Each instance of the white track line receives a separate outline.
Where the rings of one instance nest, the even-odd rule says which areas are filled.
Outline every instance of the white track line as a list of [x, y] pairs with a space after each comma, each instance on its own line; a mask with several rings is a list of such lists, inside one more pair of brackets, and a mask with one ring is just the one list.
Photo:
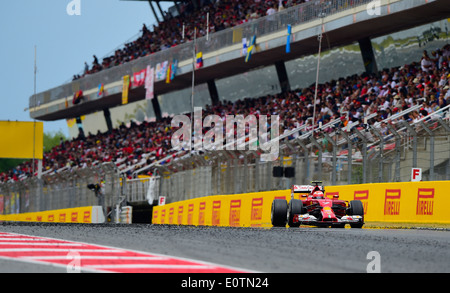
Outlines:
[[[85, 256], [81, 255], [76, 257], [78, 259], [83, 260], [87, 260], [91, 259], [92, 260], [167, 260], [171, 258], [164, 257], [138, 256], [99, 256], [93, 255]], [[66, 260], [68, 256], [24, 256], [20, 258], [29, 259], [50, 260]]]
[[[37, 238], [25, 238], [9, 237], [11, 238], [5, 237], [0, 237], [0, 244], [1, 242], [12, 241], [25, 241], [23, 242], [32, 241], [50, 241], [49, 239]], [[57, 242], [60, 243], [69, 243], [66, 241], [60, 241], [62, 242]]]
[[80, 247], [81, 246], [85, 246], [85, 245], [78, 243], [66, 243], [44, 242], [46, 243], [40, 242], [35, 242], [37, 243], [29, 242], [0, 242], [0, 245], [10, 245], [29, 246], [76, 246]]
[[201, 264], [197, 265], [170, 265], [154, 264], [156, 265], [150, 264], [107, 264], [105, 265], [87, 265], [84, 267], [99, 269], [134, 269], [138, 268], [143, 269], [208, 269], [215, 268], [214, 266], [202, 265]]
[[40, 251], [61, 252], [89, 252], [108, 253], [121, 253], [125, 252], [121, 250], [109, 249], [81, 249], [77, 248], [73, 249], [65, 248], [8, 248], [4, 249], [0, 249], [0, 252], [31, 252]]

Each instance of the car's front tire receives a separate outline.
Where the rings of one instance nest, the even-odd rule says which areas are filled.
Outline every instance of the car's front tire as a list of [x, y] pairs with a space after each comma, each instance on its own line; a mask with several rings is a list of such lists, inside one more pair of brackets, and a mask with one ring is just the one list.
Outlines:
[[285, 227], [287, 222], [287, 217], [288, 205], [286, 200], [280, 199], [276, 199], [272, 202], [271, 215], [271, 221], [273, 226], [276, 227]]
[[349, 204], [348, 215], [352, 216], [353, 215], [357, 215], [362, 217], [362, 219], [357, 223], [352, 223], [350, 224], [351, 228], [362, 228], [364, 224], [364, 208], [362, 202], [359, 200], [351, 200]]
[[296, 223], [293, 222], [293, 218], [295, 214], [305, 214], [303, 203], [301, 200], [296, 199], [292, 199], [289, 203], [288, 212], [288, 223], [289, 227], [298, 227], [300, 226], [300, 222]]

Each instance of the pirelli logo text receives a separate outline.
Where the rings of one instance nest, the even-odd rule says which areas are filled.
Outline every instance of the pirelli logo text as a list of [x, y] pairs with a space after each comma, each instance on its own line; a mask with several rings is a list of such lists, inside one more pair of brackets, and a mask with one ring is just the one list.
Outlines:
[[85, 223], [89, 223], [91, 220], [91, 212], [89, 211], [84, 211], [83, 220]]
[[251, 219], [251, 226], [253, 227], [257, 227], [261, 226], [262, 215], [263, 205], [263, 198], [253, 198], [252, 200]]
[[230, 205], [229, 224], [229, 226], [234, 227], [238, 227], [240, 223], [240, 216], [241, 204], [241, 200], [231, 200]]
[[435, 189], [433, 188], [431, 189], [418, 189], [417, 205], [416, 210], [416, 215], [421, 215], [432, 216], [433, 214], [434, 199]]
[[399, 215], [400, 213], [400, 206], [401, 190], [399, 189], [386, 189], [385, 197], [384, 214], [385, 215]]
[[219, 226], [220, 224], [220, 217], [221, 201], [213, 201], [212, 208], [212, 225], [215, 226]]
[[364, 213], [366, 216], [368, 209], [368, 204], [369, 194], [369, 190], [358, 190], [354, 192], [354, 200], [359, 200], [361, 201], [363, 205]]
[[194, 204], [189, 204], [188, 206], [188, 210], [187, 221], [188, 225], [193, 225], [194, 209]]
[[165, 224], [165, 219], [166, 211], [164, 208], [162, 211], [161, 209], [161, 213], [160, 222], [161, 224]]
[[174, 207], [172, 207], [169, 209], [168, 222], [169, 224], [173, 224], [174, 216]]
[[183, 206], [179, 206], [178, 209], [178, 224], [182, 224], [183, 216], [183, 208], [184, 208]]
[[199, 205], [199, 212], [198, 225], [202, 226], [205, 225], [205, 214], [206, 206], [206, 202], [201, 202]]

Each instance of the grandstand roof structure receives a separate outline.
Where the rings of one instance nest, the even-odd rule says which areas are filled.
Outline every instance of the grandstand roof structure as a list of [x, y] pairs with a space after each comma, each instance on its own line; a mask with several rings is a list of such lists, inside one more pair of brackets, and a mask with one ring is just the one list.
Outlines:
[[122, 1], [126, 1], [131, 2], [129, 1], [140, 2], [148, 2], [155, 18], [158, 22], [160, 21], [158, 16], [153, 6], [152, 2], [155, 2], [162, 16], [164, 17], [164, 14], [160, 6], [160, 2], [173, 2], [177, 10], [179, 10], [178, 4], [176, 3], [185, 3], [194, 2], [191, 0], [176, 0], [178, 1], [170, 0], [120, 0]]
[[177, 1], [173, 0], [119, 0], [121, 1], [125, 1], [132, 2], [130, 1], [139, 2], [192, 2], [192, 0], [175, 0]]
[[[291, 54], [285, 54], [286, 36], [286, 27], [289, 21], [281, 22], [282, 16], [287, 17], [310, 5], [314, 5], [313, 1], [295, 6], [277, 14], [280, 21], [276, 29], [254, 32], [254, 27], [268, 27], [270, 23], [267, 17], [211, 35], [208, 42], [203, 38], [198, 40], [197, 51], [203, 51], [203, 67], [195, 71], [195, 84], [207, 83], [222, 78], [234, 75], [265, 66], [276, 64], [317, 53], [318, 44], [317, 37], [320, 31], [326, 32], [329, 47], [333, 48], [367, 40], [446, 18], [450, 15], [450, 7], [447, 0], [416, 1], [402, 0], [381, 1], [380, 15], [368, 15], [367, 8], [368, 0], [363, 0], [353, 7], [346, 7], [318, 17], [317, 11], [311, 11], [311, 15], [303, 21], [292, 22], [292, 33]], [[122, 77], [139, 71], [151, 64], [153, 66], [160, 62], [174, 59], [178, 60], [177, 76], [169, 85], [163, 80], [156, 80], [154, 87], [155, 94], [162, 94], [190, 87], [193, 64], [192, 41], [177, 46], [89, 76], [38, 94], [36, 97], [30, 97], [29, 109], [31, 118], [47, 121], [74, 118], [121, 105], [122, 85]], [[252, 56], [251, 62], [245, 62], [242, 50], [242, 37], [250, 38], [256, 34], [257, 49]], [[129, 103], [145, 99], [145, 88], [141, 86], [130, 89]], [[67, 100], [71, 100], [75, 92], [80, 89], [84, 91], [85, 101], [77, 105], [67, 104]], [[97, 86], [102, 83], [108, 90], [107, 99], [97, 97]], [[130, 1], [145, 1], [143, 0], [126, 0]]]

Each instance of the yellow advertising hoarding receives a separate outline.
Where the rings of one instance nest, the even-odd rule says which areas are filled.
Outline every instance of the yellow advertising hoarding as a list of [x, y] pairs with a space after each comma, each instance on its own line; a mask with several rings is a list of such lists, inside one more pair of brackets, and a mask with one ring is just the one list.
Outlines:
[[433, 182], [414, 182], [392, 183], [368, 184], [328, 187], [327, 193], [339, 194], [341, 199], [350, 200], [358, 199], [362, 201], [364, 208], [366, 221], [385, 222], [422, 223], [450, 223], [450, 196], [447, 194], [450, 189], [450, 181], [437, 181]]
[[[340, 199], [348, 201], [355, 200], [361, 200], [365, 213], [365, 221], [369, 222], [404, 223], [450, 223], [450, 197], [447, 192], [450, 188], [450, 181], [441, 181], [437, 182], [411, 182], [397, 183], [365, 184], [345, 186], [326, 186], [326, 196], [339, 195]], [[270, 218], [272, 201], [276, 198], [290, 200], [290, 190], [264, 192], [224, 196], [215, 196], [200, 198], [154, 207], [152, 223], [157, 224], [205, 226], [268, 227], [272, 227]]]
[[88, 207], [70, 208], [72, 209], [53, 210], [40, 212], [17, 214], [4, 215], [0, 215], [0, 221], [31, 222], [50, 222], [61, 223], [103, 223], [105, 219], [101, 206], [88, 206]]
[[[28, 159], [30, 158], [43, 159], [43, 122], [29, 122], [7, 121], [0, 121], [0, 158], [9, 158]], [[35, 143], [33, 143], [33, 138], [35, 139]], [[34, 151], [34, 157], [33, 154], [33, 149]]]

